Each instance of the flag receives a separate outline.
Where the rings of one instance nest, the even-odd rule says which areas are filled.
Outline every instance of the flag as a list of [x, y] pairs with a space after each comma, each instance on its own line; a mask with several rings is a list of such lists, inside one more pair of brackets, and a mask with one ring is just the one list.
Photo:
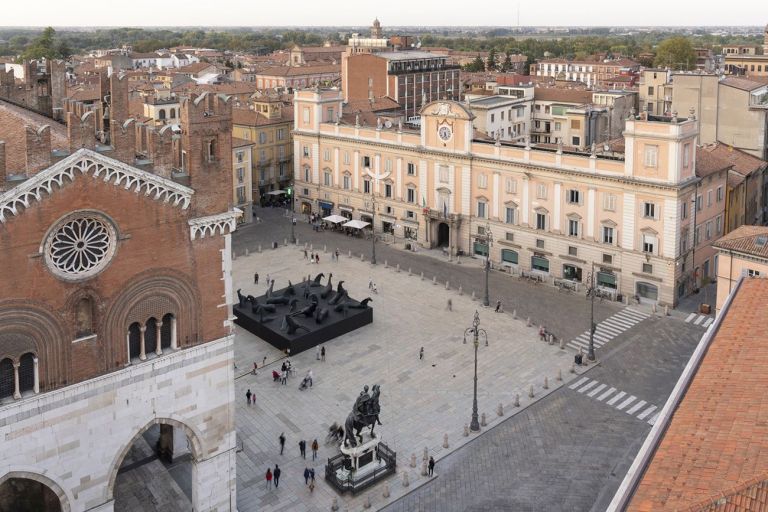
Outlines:
[[425, 196], [423, 194], [422, 199], [422, 205], [425, 209], [427, 205], [426, 204]]
[[444, 218], [447, 218], [448, 214], [447, 202], [446, 200], [443, 204], [443, 214]]

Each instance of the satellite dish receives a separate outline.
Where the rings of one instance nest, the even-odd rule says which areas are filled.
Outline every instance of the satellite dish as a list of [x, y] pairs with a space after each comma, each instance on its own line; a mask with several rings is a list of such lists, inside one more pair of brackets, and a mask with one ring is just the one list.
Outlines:
[[384, 126], [388, 129], [392, 127], [392, 122], [390, 120], [386, 120], [384, 124]]

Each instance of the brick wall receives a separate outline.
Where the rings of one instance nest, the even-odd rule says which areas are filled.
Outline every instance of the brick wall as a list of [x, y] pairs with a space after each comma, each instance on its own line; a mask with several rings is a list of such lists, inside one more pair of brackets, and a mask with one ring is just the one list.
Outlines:
[[51, 133], [50, 126], [46, 125], [36, 129], [27, 125], [25, 132], [26, 172], [27, 176], [31, 176], [51, 165]]

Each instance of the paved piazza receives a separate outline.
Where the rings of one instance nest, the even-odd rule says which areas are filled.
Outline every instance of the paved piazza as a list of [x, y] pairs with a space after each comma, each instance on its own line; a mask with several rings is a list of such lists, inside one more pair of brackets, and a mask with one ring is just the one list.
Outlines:
[[[373, 279], [379, 290], [373, 296], [374, 323], [326, 343], [327, 362], [317, 362], [314, 349], [290, 358], [297, 371], [285, 387], [272, 382], [271, 370], [280, 366], [284, 355], [270, 345], [238, 327], [236, 331], [238, 460], [238, 506], [240, 510], [329, 511], [334, 497], [340, 496], [323, 480], [324, 462], [339, 451], [336, 446], [327, 446], [323, 443], [329, 424], [344, 421], [363, 385], [381, 384], [382, 427], [377, 427], [385, 443], [398, 453], [398, 474], [388, 480], [392, 495], [386, 499], [382, 497], [383, 482], [353, 498], [349, 494], [339, 498], [340, 509], [360, 510], [367, 498], [378, 509], [426, 482], [419, 468], [410, 468], [410, 455], [416, 452], [419, 464], [424, 446], [438, 461], [477, 436], [462, 437], [471, 414], [473, 346], [462, 342], [464, 329], [470, 326], [475, 309], [480, 309], [481, 327], [487, 329], [490, 345], [480, 347], [478, 365], [479, 411], [486, 414], [489, 429], [577, 377], [569, 372], [574, 352], [538, 341], [537, 329], [507, 314], [497, 314], [453, 288], [446, 290], [445, 282], [434, 284], [431, 280], [379, 265], [361, 261], [359, 253], [350, 258], [344, 253], [337, 263], [320, 248], [320, 265], [308, 263], [300, 247], [292, 246], [239, 256], [233, 263], [234, 289], [242, 288], [243, 294], [264, 294], [267, 275], [276, 280], [275, 288], [286, 286], [289, 279], [296, 283], [303, 275], [332, 274], [334, 288], [340, 278], [352, 297], [359, 300], [369, 296], [368, 280]], [[264, 476], [267, 468], [277, 464], [283, 469], [279, 489], [266, 489]], [[312, 496], [304, 483], [303, 472], [306, 465], [315, 469], [318, 484]], [[314, 375], [314, 387], [306, 392], [297, 390], [301, 378], [310, 367]], [[312, 462], [309, 444], [316, 437], [321, 445], [318, 460]], [[301, 459], [297, 442], [307, 440], [308, 460]], [[278, 438], [283, 431], [287, 438], [285, 454], [280, 456]], [[256, 394], [256, 405], [247, 406], [245, 395], [248, 388]], [[256, 377], [248, 373], [256, 360], [260, 366]], [[402, 486], [402, 472], [408, 472], [410, 487]], [[503, 404], [504, 418], [500, 418], [495, 411], [499, 403]], [[253, 285], [253, 272], [260, 273], [260, 285]], [[448, 433], [449, 449], [442, 448], [443, 436]], [[417, 353], [423, 345], [426, 354], [421, 362]], [[520, 396], [520, 408], [514, 408], [515, 394]], [[261, 361], [266, 355], [268, 366], [261, 370]], [[447, 311], [447, 300], [452, 299], [453, 311]], [[532, 385], [535, 398], [527, 396]], [[546, 376], [550, 389], [543, 389]], [[564, 381], [556, 380], [560, 370]]]

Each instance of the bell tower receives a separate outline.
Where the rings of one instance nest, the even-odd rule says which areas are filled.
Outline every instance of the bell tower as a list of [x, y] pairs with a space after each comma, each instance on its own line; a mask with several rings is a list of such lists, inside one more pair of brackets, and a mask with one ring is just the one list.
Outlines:
[[371, 38], [374, 39], [378, 39], [382, 38], [382, 30], [380, 21], [379, 21], [377, 17], [373, 22], [371, 29]]
[[768, 56], [768, 24], [765, 26], [764, 33], [763, 54]]

